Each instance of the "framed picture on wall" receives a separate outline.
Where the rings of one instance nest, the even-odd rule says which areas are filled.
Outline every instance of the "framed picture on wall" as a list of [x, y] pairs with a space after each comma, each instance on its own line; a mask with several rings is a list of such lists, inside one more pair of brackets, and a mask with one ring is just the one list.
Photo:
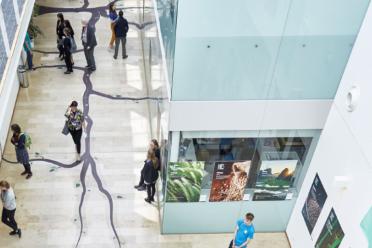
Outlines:
[[319, 177], [317, 173], [312, 184], [310, 191], [302, 209], [302, 214], [307, 227], [309, 232], [311, 234], [319, 217], [323, 207], [327, 198], [327, 194]]
[[341, 243], [343, 239], [344, 235], [344, 233], [341, 226], [339, 221], [335, 213], [334, 209], [332, 209], [317, 240], [315, 247], [316, 248], [338, 248]]
[[216, 161], [213, 175], [211, 188], [209, 200], [210, 202], [233, 201], [242, 201], [244, 197], [245, 187], [248, 181], [251, 161], [222, 161], [217, 163]]

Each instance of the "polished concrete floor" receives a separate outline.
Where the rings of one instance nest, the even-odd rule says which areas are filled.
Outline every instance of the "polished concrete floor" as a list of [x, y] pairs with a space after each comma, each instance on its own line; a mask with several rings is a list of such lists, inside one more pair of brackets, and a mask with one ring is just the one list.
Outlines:
[[[119, 247], [118, 237], [122, 247], [203, 248], [226, 248], [233, 234], [197, 235], [160, 235], [159, 214], [156, 205], [150, 205], [144, 202], [145, 193], [133, 189], [151, 137], [150, 133], [148, 105], [146, 101], [134, 101], [112, 100], [95, 95], [89, 95], [89, 116], [93, 122], [88, 138], [89, 142], [82, 145], [85, 152], [85, 144], [90, 145], [89, 154], [94, 162], [88, 160], [72, 168], [61, 168], [51, 162], [39, 161], [32, 162], [33, 177], [29, 181], [19, 175], [22, 171], [22, 166], [3, 162], [0, 169], [0, 177], [11, 182], [17, 196], [17, 209], [16, 218], [23, 231], [22, 240], [9, 236], [7, 227], [0, 225], [0, 247], [75, 247], [79, 238], [80, 230], [79, 208], [84, 184], [81, 179], [85, 179], [86, 193], [81, 211], [83, 227], [79, 247]], [[76, 69], [72, 75], [63, 75], [64, 68], [54, 67], [50, 68], [40, 68], [29, 73], [30, 88], [20, 90], [12, 122], [20, 124], [32, 137], [33, 143], [30, 153], [32, 158], [47, 158], [67, 165], [74, 162], [74, 147], [70, 136], [62, 136], [61, 131], [64, 121], [64, 113], [68, 104], [74, 99], [82, 104], [86, 86], [83, 81], [85, 71]], [[110, 36], [109, 21], [102, 17], [96, 22], [98, 45], [95, 52], [97, 67], [97, 71], [88, 76], [95, 90], [114, 96], [142, 97], [146, 94], [140, 38], [140, 30], [131, 24], [128, 38], [128, 60], [112, 60], [113, 53], [108, 48], [108, 41]], [[50, 13], [38, 16], [35, 20], [45, 34], [35, 41], [35, 49], [47, 52], [56, 51], [55, 23], [57, 14]], [[271, 248], [289, 248], [285, 234], [281, 233], [257, 234], [250, 247]], [[35, 66], [63, 64], [54, 53], [35, 53]], [[37, 0], [38, 5], [57, 7], [71, 7], [78, 8], [83, 5], [83, 1]], [[75, 29], [77, 42], [79, 46], [80, 22], [82, 16], [90, 17], [92, 13], [88, 12], [72, 13], [64, 13]], [[112, 198], [113, 207], [112, 220], [118, 235], [116, 237], [110, 221], [110, 200], [99, 190], [100, 181]], [[139, 23], [139, 9], [134, 8], [125, 12], [129, 21]], [[15, 160], [14, 147], [8, 142], [6, 146], [5, 155], [8, 159]], [[86, 65], [82, 52], [74, 55], [75, 65], [82, 67]], [[142, 6], [142, 1], [126, 0], [123, 6], [130, 7]], [[88, 7], [99, 7], [107, 4], [108, 0], [94, 0]], [[86, 175], [82, 172], [85, 165], [87, 170]]]

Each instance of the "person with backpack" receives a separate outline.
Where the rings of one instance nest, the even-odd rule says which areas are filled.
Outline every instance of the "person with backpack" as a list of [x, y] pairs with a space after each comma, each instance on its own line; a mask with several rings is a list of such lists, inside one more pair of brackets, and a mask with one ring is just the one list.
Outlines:
[[29, 135], [21, 132], [21, 127], [17, 124], [11, 124], [11, 129], [13, 133], [11, 140], [11, 142], [15, 147], [16, 156], [19, 163], [23, 164], [25, 170], [20, 174], [22, 175], [26, 175], [26, 179], [28, 179], [32, 177], [31, 166], [29, 162], [29, 155], [27, 149], [28, 148], [30, 148], [31, 143], [31, 139]]
[[63, 73], [66, 74], [70, 74], [73, 72], [72, 53], [73, 48], [72, 47], [73, 44], [70, 30], [69, 28], [65, 28], [64, 31], [65, 37], [63, 40], [63, 44], [64, 58], [67, 70]]
[[58, 13], [57, 16], [56, 34], [57, 36], [57, 47], [59, 51], [59, 56], [60, 60], [62, 60], [64, 59], [63, 54], [63, 44], [64, 32], [65, 24], [64, 17], [62, 13]]
[[1, 201], [3, 205], [2, 216], [2, 222], [14, 230], [9, 233], [9, 235], [17, 235], [20, 239], [22, 234], [21, 229], [19, 229], [16, 220], [15, 222], [16, 202], [15, 195], [13, 190], [10, 186], [10, 184], [6, 181], [0, 181], [0, 188], [1, 192], [0, 195]]
[[114, 28], [115, 34], [115, 48], [114, 59], [117, 59], [120, 42], [122, 43], [122, 58], [125, 59], [129, 56], [127, 55], [126, 50], [126, 39], [127, 33], [129, 29], [128, 22], [123, 16], [123, 12], [121, 9], [119, 12], [119, 16], [116, 21], [115, 24]]
[[234, 235], [234, 239], [230, 242], [229, 248], [247, 248], [247, 246], [253, 238], [254, 236], [255, 231], [254, 227], [252, 223], [255, 216], [251, 213], [247, 213], [244, 219], [237, 220], [237, 224]]
[[156, 190], [156, 189], [155, 185], [158, 178], [158, 167], [159, 165], [158, 160], [155, 155], [155, 151], [153, 149], [149, 149], [147, 153], [147, 157], [143, 171], [143, 176], [147, 191], [147, 198], [145, 198], [145, 201], [149, 203], [153, 202]]

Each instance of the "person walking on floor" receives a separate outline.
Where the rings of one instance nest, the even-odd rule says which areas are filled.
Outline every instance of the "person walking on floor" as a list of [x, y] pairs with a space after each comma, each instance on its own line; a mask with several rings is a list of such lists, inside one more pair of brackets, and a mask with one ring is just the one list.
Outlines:
[[114, 29], [116, 21], [118, 17], [115, 7], [115, 4], [113, 3], [112, 2], [109, 6], [109, 17], [111, 22], [110, 24], [112, 35], [111, 33], [111, 38], [109, 44], [109, 48], [112, 49], [114, 48], [115, 36], [115, 31]]
[[76, 149], [76, 161], [80, 162], [81, 158], [80, 159], [81, 147], [81, 139], [82, 135], [83, 127], [85, 128], [84, 114], [81, 110], [76, 107], [78, 107], [78, 103], [76, 101], [72, 101], [72, 102], [69, 106], [65, 114], [65, 116], [67, 119], [67, 123], [69, 131], [73, 139]]
[[77, 49], [76, 43], [74, 37], [74, 31], [71, 24], [69, 20], [66, 20], [64, 21], [65, 25], [65, 29], [66, 27], [69, 31], [70, 35], [69, 39], [70, 37], [71, 45], [71, 55], [70, 53], [71, 60], [70, 58], [72, 65], [74, 65], [73, 52], [75, 52]]
[[62, 60], [64, 59], [63, 55], [63, 42], [64, 34], [65, 22], [64, 17], [62, 13], [58, 13], [57, 16], [58, 20], [57, 21], [56, 29], [57, 39], [57, 47], [59, 51], [59, 56], [60, 60]]
[[[149, 149], [154, 151], [155, 153], [155, 157], [157, 158], [158, 164], [158, 169], [160, 169], [160, 150], [158, 142], [156, 139], [152, 139], [149, 145]], [[144, 169], [144, 165], [141, 171], [140, 179], [139, 184], [133, 187], [137, 189], [137, 190], [142, 191], [146, 190], [146, 186], [144, 182], [144, 177], [143, 173]], [[146, 164], [146, 161], [145, 162]]]
[[67, 70], [63, 73], [67, 74], [71, 74], [73, 72], [72, 53], [72, 39], [69, 28], [65, 28], [64, 31], [65, 37], [63, 40], [63, 45], [64, 57]]
[[81, 38], [85, 56], [87, 62], [87, 66], [85, 67], [89, 69], [89, 70], [94, 71], [96, 70], [96, 67], [94, 55], [94, 49], [97, 44], [95, 33], [95, 28], [89, 25], [88, 21], [86, 20], [82, 20], [82, 27], [83, 25], [82, 31]]
[[27, 175], [25, 179], [28, 179], [32, 177], [31, 166], [29, 162], [29, 156], [26, 145], [26, 135], [25, 133], [21, 133], [21, 129], [19, 125], [17, 124], [12, 124], [11, 126], [11, 130], [13, 133], [11, 140], [11, 142], [15, 147], [16, 156], [17, 160], [19, 163], [23, 164], [25, 170], [20, 174], [23, 175]]
[[115, 34], [115, 50], [114, 59], [117, 59], [120, 42], [122, 43], [122, 58], [125, 59], [129, 56], [127, 55], [126, 50], [126, 39], [127, 33], [129, 29], [128, 22], [123, 16], [123, 12], [121, 9], [119, 12], [119, 16], [115, 23], [115, 28], [114, 26]]
[[34, 70], [33, 63], [33, 55], [32, 51], [31, 40], [27, 31], [26, 34], [24, 44], [23, 46], [25, 53], [26, 51], [27, 59], [28, 70]]
[[12, 230], [9, 234], [10, 235], [17, 235], [20, 239], [22, 234], [21, 229], [19, 229], [16, 220], [15, 222], [16, 202], [15, 195], [13, 190], [10, 186], [10, 184], [6, 181], [0, 181], [0, 187], [1, 191], [0, 196], [3, 206], [2, 215], [2, 222], [6, 225], [13, 229]]
[[254, 216], [252, 213], [248, 213], [245, 215], [245, 219], [241, 219], [237, 221], [237, 224], [236, 229], [234, 234], [234, 238], [230, 243], [229, 248], [247, 248], [247, 246], [253, 238], [254, 236], [255, 231], [254, 227], [252, 223], [254, 218]]
[[143, 171], [144, 182], [146, 186], [147, 192], [147, 198], [145, 198], [145, 201], [149, 203], [155, 201], [154, 198], [156, 190], [156, 189], [155, 185], [158, 178], [158, 168], [159, 164], [157, 159], [155, 155], [155, 151], [151, 149], [149, 151], [148, 149], [147, 157]]

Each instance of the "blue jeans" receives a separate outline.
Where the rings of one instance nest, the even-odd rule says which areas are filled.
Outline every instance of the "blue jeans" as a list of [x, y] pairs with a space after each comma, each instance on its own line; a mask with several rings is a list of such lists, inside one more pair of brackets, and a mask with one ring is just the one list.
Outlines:
[[32, 51], [26, 51], [27, 56], [27, 60], [28, 68], [29, 69], [31, 70], [33, 67], [33, 56], [31, 52]]

